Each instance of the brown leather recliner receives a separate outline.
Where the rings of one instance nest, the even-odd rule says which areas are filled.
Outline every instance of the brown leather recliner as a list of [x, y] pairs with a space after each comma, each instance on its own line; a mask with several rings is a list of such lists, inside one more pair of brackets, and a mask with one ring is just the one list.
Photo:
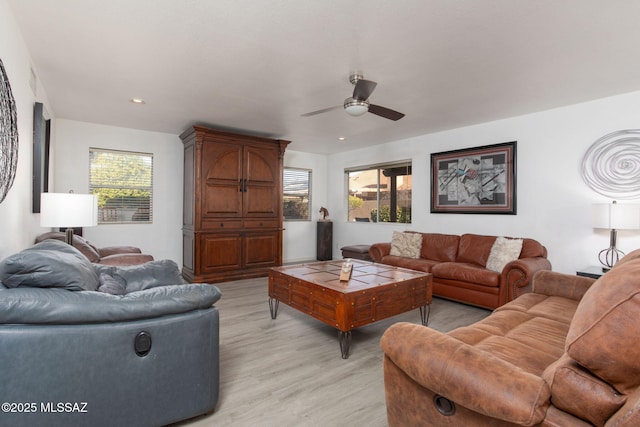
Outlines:
[[[154, 260], [153, 256], [141, 253], [139, 248], [131, 246], [113, 246], [98, 248], [90, 242], [82, 237], [74, 234], [73, 241], [73, 246], [89, 259], [90, 262], [106, 265], [136, 265], [145, 263]], [[65, 233], [61, 232], [48, 232], [37, 236], [35, 243], [50, 239], [65, 241]]]
[[525, 294], [495, 310], [490, 316], [472, 325], [456, 329], [445, 334], [417, 324], [397, 323], [386, 331], [380, 343], [384, 352], [384, 376], [388, 421], [390, 426], [543, 426], [547, 427], [576, 426], [606, 426], [629, 427], [640, 426], [640, 249], [625, 257], [598, 280], [548, 271], [540, 271], [534, 276], [532, 292]]

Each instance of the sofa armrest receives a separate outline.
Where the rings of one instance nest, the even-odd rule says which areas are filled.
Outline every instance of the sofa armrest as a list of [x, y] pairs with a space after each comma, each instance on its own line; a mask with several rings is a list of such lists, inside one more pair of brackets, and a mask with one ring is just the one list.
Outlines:
[[386, 356], [407, 375], [421, 386], [443, 396], [468, 409], [487, 416], [520, 425], [530, 426], [540, 423], [544, 417], [550, 402], [550, 390], [542, 378], [526, 372], [512, 364], [462, 342], [450, 336], [420, 325], [402, 322], [393, 325], [385, 332], [381, 340], [381, 346]]
[[532, 258], [522, 258], [508, 263], [503, 270], [501, 280], [507, 286], [507, 302], [511, 301], [521, 295], [532, 291], [532, 282], [534, 274], [538, 271], [545, 270], [551, 270], [551, 264], [548, 259], [541, 257], [536, 257]]
[[144, 254], [136, 253], [120, 253], [102, 257], [98, 262], [98, 264], [116, 266], [120, 266], [137, 265], [146, 263], [154, 260], [153, 256]]
[[370, 246], [369, 251], [369, 255], [374, 262], [381, 263], [384, 256], [389, 255], [391, 247], [391, 243], [386, 242], [384, 243], [376, 243]]
[[551, 296], [559, 296], [579, 301], [596, 280], [592, 278], [549, 271], [539, 271], [534, 276], [532, 283], [532, 291], [538, 293]]
[[108, 247], [98, 248], [98, 251], [101, 257], [105, 257], [117, 254], [140, 254], [141, 252], [140, 248], [135, 247], [131, 246], [110, 246]]

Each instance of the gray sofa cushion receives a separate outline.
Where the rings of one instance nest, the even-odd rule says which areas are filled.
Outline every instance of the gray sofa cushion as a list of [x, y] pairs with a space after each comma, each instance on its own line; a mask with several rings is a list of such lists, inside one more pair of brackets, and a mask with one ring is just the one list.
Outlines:
[[0, 264], [0, 280], [9, 288], [27, 287], [48, 288], [61, 288], [76, 291], [84, 290], [95, 291], [99, 284], [99, 279], [91, 263], [74, 247], [56, 240], [46, 240], [29, 248], [5, 258]]
[[216, 286], [205, 284], [180, 284], [182, 285], [167, 286], [129, 293], [123, 297], [100, 292], [70, 292], [63, 289], [44, 289], [32, 288], [0, 289], [0, 324], [81, 324], [128, 321], [188, 312], [193, 310], [209, 308], [220, 298], [220, 291]]
[[140, 265], [122, 266], [93, 265], [98, 275], [106, 274], [115, 278], [124, 280], [126, 287], [126, 293], [134, 292], [146, 289], [184, 283], [178, 265], [172, 260], [165, 259], [151, 261]]
[[99, 278], [100, 284], [97, 290], [100, 292], [108, 293], [114, 295], [122, 295], [126, 294], [126, 282], [117, 274], [113, 276], [106, 273], [100, 273]]

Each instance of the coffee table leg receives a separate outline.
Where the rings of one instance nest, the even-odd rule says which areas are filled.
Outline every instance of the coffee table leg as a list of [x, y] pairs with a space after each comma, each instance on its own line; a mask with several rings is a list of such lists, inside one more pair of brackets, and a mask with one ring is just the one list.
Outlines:
[[420, 312], [421, 322], [423, 326], [427, 326], [430, 312], [430, 304], [429, 304], [422, 306], [419, 308]]
[[347, 359], [349, 356], [349, 349], [351, 341], [351, 331], [344, 332], [342, 331], [338, 331], [338, 336], [342, 357], [343, 359]]
[[279, 300], [273, 298], [269, 298], [269, 306], [271, 317], [272, 319], [276, 319], [279, 305]]

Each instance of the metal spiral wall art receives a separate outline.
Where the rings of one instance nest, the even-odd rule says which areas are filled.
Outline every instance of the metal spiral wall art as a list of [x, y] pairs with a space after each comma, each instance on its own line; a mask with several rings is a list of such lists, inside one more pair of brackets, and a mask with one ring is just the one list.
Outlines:
[[640, 198], [640, 129], [632, 129], [618, 131], [608, 134], [596, 140], [586, 152], [582, 162], [582, 176], [586, 184], [599, 194], [615, 199], [635, 199]]
[[0, 203], [2, 203], [13, 184], [17, 168], [18, 154], [18, 139], [16, 106], [2, 60], [0, 60], [0, 165]]

